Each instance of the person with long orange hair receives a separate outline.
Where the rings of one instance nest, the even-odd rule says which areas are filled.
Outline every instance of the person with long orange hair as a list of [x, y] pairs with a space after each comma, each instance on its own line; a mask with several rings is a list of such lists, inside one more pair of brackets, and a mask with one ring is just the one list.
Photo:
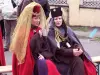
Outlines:
[[[35, 73], [34, 69], [35, 69], [34, 67], [36, 63], [35, 57], [32, 53], [32, 49], [30, 47], [30, 43], [32, 38], [34, 38], [35, 34], [39, 33], [39, 31], [45, 29], [46, 27], [46, 19], [45, 14], [43, 10], [41, 5], [35, 2], [33, 2], [31, 3], [25, 7], [18, 19], [17, 24], [12, 37], [13, 38], [11, 43], [9, 51], [10, 50], [12, 53], [13, 51], [12, 67], [12, 71], [13, 75], [34, 75], [34, 71]], [[40, 75], [60, 75], [59, 73], [56, 69], [55, 65], [49, 61], [44, 61], [43, 64], [44, 65], [47, 67], [40, 68], [42, 64], [42, 61], [39, 61], [40, 65], [39, 69], [41, 70], [39, 72], [43, 71], [41, 72], [43, 73], [37, 73]], [[41, 69], [45, 69], [44, 71]], [[50, 67], [53, 66], [53, 68]], [[40, 57], [39, 55], [38, 57]], [[37, 75], [36, 73], [35, 75]], [[44, 73], [46, 74], [43, 74]]]

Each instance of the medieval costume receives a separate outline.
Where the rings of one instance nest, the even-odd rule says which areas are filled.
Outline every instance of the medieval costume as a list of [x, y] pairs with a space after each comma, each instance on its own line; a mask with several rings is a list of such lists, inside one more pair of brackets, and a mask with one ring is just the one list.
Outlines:
[[[34, 73], [34, 66], [36, 62], [35, 58], [36, 56], [31, 52], [33, 52], [30, 47], [30, 44], [31, 40], [34, 36], [36, 34], [42, 29], [44, 29], [47, 27], [45, 26], [46, 20], [45, 15], [43, 10], [40, 4], [36, 3], [37, 2], [33, 2], [31, 3], [25, 7], [21, 14], [19, 18], [15, 29], [12, 37], [13, 37], [10, 47], [10, 51], [13, 52], [12, 70], [13, 74], [14, 75], [33, 75]], [[32, 25], [33, 19], [34, 16], [38, 15], [38, 11], [40, 15], [39, 18], [40, 16], [40, 25], [38, 26], [34, 26]], [[50, 64], [47, 63], [52, 63], [49, 61], [44, 62], [46, 63], [48, 65], [44, 67], [47, 68], [48, 68], [48, 72], [47, 73], [46, 71], [47, 75], [53, 75], [52, 73], [51, 67]], [[60, 75], [58, 74], [57, 74], [56, 70], [55, 72], [52, 72], [56, 75]], [[41, 63], [39, 62], [37, 63], [40, 64], [41, 67]], [[45, 65], [44, 63], [43, 61], [44, 66]], [[40, 75], [40, 73], [38, 74]]]
[[[30, 44], [30, 47], [32, 51], [32, 56], [33, 54], [36, 64], [35, 62], [34, 75], [60, 75], [60, 74], [57, 69], [55, 65], [51, 60], [53, 56], [53, 55], [50, 49], [48, 41], [46, 36], [42, 35], [41, 37], [39, 33], [37, 33], [33, 36], [35, 37], [32, 37]], [[39, 59], [39, 56], [40, 54], [43, 55], [44, 59]]]
[[4, 54], [3, 43], [2, 36], [1, 27], [0, 30], [0, 66], [4, 66], [5, 64], [5, 58]]
[[[3, 45], [2, 35], [1, 28], [1, 24], [0, 26], [0, 66], [5, 66], [6, 65], [5, 60], [4, 52]], [[0, 75], [2, 75], [1, 72]]]
[[5, 59], [3, 46], [2, 34], [1, 29], [1, 25], [0, 28], [0, 66], [4, 66], [5, 64]]
[[4, 35], [4, 30], [3, 17], [2, 12], [1, 8], [2, 10], [3, 0], [1, 0], [0, 3], [0, 66], [6, 65], [5, 64], [5, 59], [3, 46], [3, 40], [2, 39], [4, 38], [2, 38]]
[[[97, 75], [95, 66], [94, 65], [91, 60], [90, 56], [88, 54], [84, 49], [82, 46], [82, 45], [77, 37], [70, 27], [66, 26], [65, 21], [63, 17], [64, 16], [62, 11], [61, 8], [53, 8], [55, 9], [51, 9], [51, 13], [52, 19], [51, 18], [49, 22], [50, 26], [49, 24], [50, 27], [49, 28], [48, 37], [51, 48], [51, 52], [53, 52], [53, 56], [54, 56], [52, 60], [55, 64], [57, 66], [58, 70], [61, 74], [62, 75]], [[62, 25], [60, 26], [56, 26], [54, 20], [54, 19], [57, 20], [57, 17], [56, 19], [54, 18], [59, 16], [62, 16]], [[73, 53], [73, 49], [77, 49], [77, 51], [80, 49], [84, 50], [83, 51], [83, 53], [81, 55], [77, 56], [76, 57]], [[58, 18], [59, 20], [61, 19], [59, 18]], [[86, 65], [87, 64], [89, 65]]]

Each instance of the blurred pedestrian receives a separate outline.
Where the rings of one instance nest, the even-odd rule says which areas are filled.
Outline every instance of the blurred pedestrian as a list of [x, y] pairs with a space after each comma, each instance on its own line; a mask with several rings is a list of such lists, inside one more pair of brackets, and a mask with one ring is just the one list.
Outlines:
[[26, 5], [28, 5], [30, 3], [35, 1], [36, 2], [40, 4], [44, 10], [46, 17], [47, 19], [49, 16], [50, 11], [50, 7], [48, 1], [49, 0], [22, 0], [18, 7], [18, 16], [19, 16], [21, 12], [22, 12]]
[[4, 0], [0, 0], [0, 21], [2, 34], [2, 38], [4, 38], [5, 34], [4, 26], [4, 22], [2, 13], [3, 1]]
[[15, 0], [3, 0], [2, 15], [3, 13], [4, 21], [5, 35], [5, 41], [4, 50], [7, 51], [9, 50], [9, 46], [11, 41], [11, 38], [10, 38], [16, 25], [17, 15], [17, 5]]

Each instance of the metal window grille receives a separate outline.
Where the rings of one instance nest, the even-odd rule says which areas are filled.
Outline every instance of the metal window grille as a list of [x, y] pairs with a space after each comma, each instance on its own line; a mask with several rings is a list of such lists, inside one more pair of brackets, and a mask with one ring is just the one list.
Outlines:
[[80, 0], [81, 4], [79, 4], [83, 7], [94, 8], [100, 8], [100, 0]]
[[49, 4], [52, 5], [64, 6], [68, 6], [67, 1], [68, 0], [48, 0]]
[[[80, 7], [93, 8], [100, 8], [100, 0], [80, 0]], [[48, 1], [50, 5], [54, 5], [55, 7], [55, 5], [60, 6], [68, 6], [67, 0], [48, 0]]]
[[96, 66], [98, 75], [100, 75], [100, 62], [98, 62]]

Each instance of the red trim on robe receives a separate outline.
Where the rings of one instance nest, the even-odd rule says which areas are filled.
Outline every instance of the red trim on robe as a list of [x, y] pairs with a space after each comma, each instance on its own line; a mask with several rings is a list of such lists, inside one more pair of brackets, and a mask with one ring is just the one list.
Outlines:
[[61, 75], [58, 71], [55, 65], [52, 61], [48, 60], [46, 60], [46, 62], [48, 69], [48, 75]]
[[83, 64], [84, 63], [85, 75], [97, 75], [96, 68], [94, 64], [85, 57], [84, 58]]
[[1, 30], [1, 26], [0, 29], [0, 66], [2, 66], [6, 65], [5, 60], [4, 52], [3, 43]]

